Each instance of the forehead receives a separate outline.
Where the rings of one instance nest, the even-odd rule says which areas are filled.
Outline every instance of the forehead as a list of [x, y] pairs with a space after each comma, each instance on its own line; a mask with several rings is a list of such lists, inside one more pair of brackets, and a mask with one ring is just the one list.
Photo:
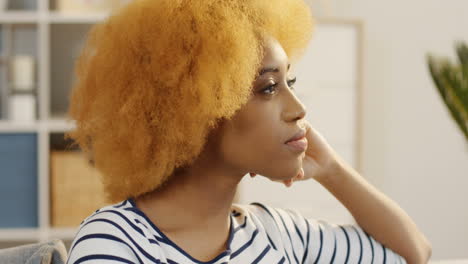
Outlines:
[[269, 37], [265, 39], [263, 49], [264, 47], [264, 56], [262, 62], [262, 67], [277, 67], [281, 65], [287, 65], [288, 63], [288, 57], [286, 53], [281, 45], [276, 39]]

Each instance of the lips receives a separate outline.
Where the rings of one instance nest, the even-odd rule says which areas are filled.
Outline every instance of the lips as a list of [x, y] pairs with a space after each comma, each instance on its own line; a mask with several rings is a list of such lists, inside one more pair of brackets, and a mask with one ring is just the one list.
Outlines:
[[292, 141], [296, 141], [304, 137], [305, 137], [306, 133], [306, 131], [302, 129], [300, 130], [296, 133], [295, 133], [293, 137], [292, 137], [284, 143], [287, 144]]
[[292, 137], [287, 141], [285, 143], [287, 146], [296, 152], [300, 153], [306, 150], [308, 145], [308, 142], [306, 137], [306, 131], [304, 130], [300, 130]]

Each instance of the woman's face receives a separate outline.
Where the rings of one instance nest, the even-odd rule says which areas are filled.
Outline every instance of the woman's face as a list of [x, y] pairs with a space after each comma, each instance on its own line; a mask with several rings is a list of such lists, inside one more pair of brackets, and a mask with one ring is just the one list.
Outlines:
[[274, 39], [270, 38], [265, 41], [265, 55], [262, 61], [258, 76], [252, 85], [252, 96], [246, 105], [237, 112], [233, 118], [224, 122], [221, 126], [219, 150], [223, 161], [234, 168], [238, 169], [244, 174], [249, 172], [259, 174], [274, 180], [285, 180], [296, 176], [302, 166], [302, 160], [306, 151], [293, 148], [285, 143], [299, 132], [304, 126], [305, 107], [294, 94], [294, 77], [289, 71], [290, 66], [287, 55], [280, 44]]

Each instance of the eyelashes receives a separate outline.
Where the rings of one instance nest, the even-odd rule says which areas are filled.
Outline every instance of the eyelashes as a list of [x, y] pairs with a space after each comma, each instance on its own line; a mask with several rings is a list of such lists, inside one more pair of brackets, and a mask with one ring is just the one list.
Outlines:
[[[277, 89], [277, 84], [279, 83], [275, 83], [273, 84], [268, 86], [261, 90], [262, 93], [267, 95], [271, 95], [275, 93], [276, 93]], [[294, 78], [287, 81], [288, 86], [291, 90], [295, 90], [294, 89], [293, 85], [296, 83], [297, 77], [294, 77]]]
[[294, 77], [294, 78], [288, 81], [288, 86], [292, 89], [294, 90], [294, 87], [292, 87], [296, 82], [297, 77]]

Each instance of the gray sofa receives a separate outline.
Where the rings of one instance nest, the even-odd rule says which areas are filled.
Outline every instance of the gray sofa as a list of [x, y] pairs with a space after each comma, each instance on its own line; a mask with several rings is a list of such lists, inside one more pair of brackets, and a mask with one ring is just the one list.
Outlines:
[[4, 249], [0, 249], [0, 263], [3, 264], [62, 264], [66, 263], [67, 253], [66, 247], [62, 241], [58, 239], [54, 239], [47, 242], [40, 243], [30, 244], [9, 248]]

